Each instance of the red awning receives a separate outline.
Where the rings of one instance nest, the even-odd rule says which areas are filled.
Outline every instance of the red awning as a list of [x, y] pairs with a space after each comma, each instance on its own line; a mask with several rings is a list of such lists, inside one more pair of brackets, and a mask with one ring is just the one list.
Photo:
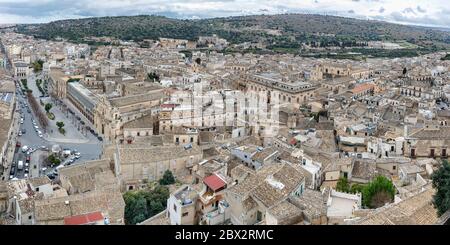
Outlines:
[[67, 225], [80, 225], [87, 224], [103, 220], [103, 216], [101, 212], [96, 212], [92, 213], [81, 215], [66, 217], [64, 219], [64, 224]]
[[209, 176], [205, 178], [204, 178], [203, 182], [211, 189], [214, 191], [218, 190], [222, 188], [226, 185], [226, 182], [221, 178], [215, 174]]

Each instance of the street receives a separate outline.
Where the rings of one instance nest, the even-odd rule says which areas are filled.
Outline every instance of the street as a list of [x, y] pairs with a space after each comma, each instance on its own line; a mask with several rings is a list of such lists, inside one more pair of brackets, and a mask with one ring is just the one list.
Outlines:
[[[24, 123], [20, 123], [20, 131], [23, 135], [18, 135], [18, 141], [21, 147], [16, 147], [13, 162], [9, 169], [5, 170], [5, 176], [10, 176], [10, 179], [15, 178], [36, 177], [53, 171], [48, 167], [44, 173], [42, 164], [49, 154], [53, 145], [59, 145], [61, 149], [68, 149], [72, 151], [76, 150], [80, 155], [80, 159], [74, 159], [74, 164], [90, 160], [98, 159], [102, 151], [102, 142], [88, 131], [80, 132], [78, 124], [71, 114], [61, 112], [60, 107], [54, 105], [50, 111], [55, 114], [55, 120], [49, 120], [49, 126], [46, 133], [42, 129], [31, 108], [26, 97], [22, 92], [21, 89], [17, 89], [17, 104]], [[33, 95], [38, 102], [41, 99], [47, 102], [51, 102], [50, 98], [41, 98], [41, 94], [36, 85], [35, 80], [39, 78], [32, 73], [28, 78], [28, 87], [33, 91]], [[56, 126], [56, 121], [63, 121], [65, 125], [66, 134], [62, 135], [58, 130]], [[24, 146], [34, 149], [30, 153], [21, 151]], [[23, 161], [23, 169], [19, 170], [18, 165], [19, 161]], [[29, 166], [26, 166], [26, 158], [29, 153], [30, 159]], [[42, 132], [42, 137], [39, 136], [38, 130]], [[66, 158], [61, 161], [65, 162]]]

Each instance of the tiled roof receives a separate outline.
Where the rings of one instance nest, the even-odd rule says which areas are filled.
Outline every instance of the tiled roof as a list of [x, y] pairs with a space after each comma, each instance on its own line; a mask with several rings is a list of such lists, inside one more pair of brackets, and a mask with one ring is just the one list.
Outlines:
[[54, 198], [39, 200], [35, 202], [35, 219], [38, 224], [54, 223], [63, 224], [65, 217], [85, 214], [99, 211], [106, 214], [112, 224], [116, 223], [121, 219], [123, 223], [123, 219], [125, 204], [119, 189], [111, 189], [109, 190], [97, 190], [88, 192], [81, 194], [72, 195], [64, 197]]
[[135, 119], [124, 124], [123, 127], [124, 129], [131, 128], [153, 128], [153, 124], [154, 120], [153, 116], [150, 114], [139, 118]]
[[155, 91], [157, 92], [153, 92], [136, 95], [128, 96], [117, 98], [111, 99], [110, 102], [112, 106], [119, 107], [126, 106], [138, 103], [142, 103], [148, 101], [159, 100], [165, 97], [165, 95], [159, 91]]
[[166, 146], [162, 147], [158, 146], [153, 147], [144, 145], [130, 144], [132, 145], [120, 145], [119, 152], [121, 164], [129, 164], [147, 162], [153, 162], [162, 161], [189, 156], [195, 155], [202, 154], [202, 149], [196, 146], [186, 150], [183, 146]]
[[280, 220], [286, 219], [294, 216], [298, 216], [302, 215], [302, 210], [291, 203], [289, 201], [285, 200], [271, 208], [268, 211], [271, 215]]
[[104, 219], [104, 218], [101, 212], [92, 212], [94, 213], [90, 213], [81, 215], [65, 217], [64, 220], [64, 224], [67, 225], [80, 225], [87, 224], [99, 221]]
[[450, 127], [441, 127], [438, 129], [429, 129], [423, 128], [409, 135], [409, 137], [413, 138], [424, 139], [450, 139]]
[[274, 163], [264, 166], [254, 174], [249, 175], [242, 181], [226, 190], [232, 193], [237, 194], [243, 197], [250, 196], [257, 201], [261, 202], [265, 206], [269, 208], [286, 199], [304, 179], [303, 174], [289, 164], [285, 163]]
[[433, 188], [428, 188], [428, 189], [418, 194], [407, 199], [403, 200], [396, 204], [393, 204], [377, 209], [363, 218], [354, 222], [354, 224], [361, 225], [428, 225], [435, 224], [438, 220], [437, 212], [432, 203], [432, 198], [435, 192]]
[[203, 181], [208, 187], [214, 191], [215, 191], [222, 188], [226, 185], [226, 183], [222, 178], [215, 174], [213, 174], [203, 179]]

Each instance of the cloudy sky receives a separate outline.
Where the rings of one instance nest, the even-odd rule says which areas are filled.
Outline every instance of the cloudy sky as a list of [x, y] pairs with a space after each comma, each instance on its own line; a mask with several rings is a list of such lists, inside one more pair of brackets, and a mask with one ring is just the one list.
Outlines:
[[74, 0], [0, 0], [0, 23], [38, 23], [71, 18], [81, 18], [101, 16], [152, 14], [163, 15], [169, 17], [191, 19], [256, 14], [305, 13], [325, 14], [368, 19], [377, 19], [397, 23], [450, 28], [450, 0]]

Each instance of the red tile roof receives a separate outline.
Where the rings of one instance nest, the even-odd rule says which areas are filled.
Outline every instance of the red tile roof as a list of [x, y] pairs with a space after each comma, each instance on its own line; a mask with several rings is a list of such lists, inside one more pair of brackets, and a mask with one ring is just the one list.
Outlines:
[[352, 89], [352, 93], [360, 93], [360, 92], [372, 89], [376, 86], [375, 85], [370, 83], [366, 83], [361, 85], [355, 87], [355, 88]]
[[215, 174], [213, 174], [203, 179], [203, 181], [208, 187], [214, 191], [218, 190], [222, 188], [226, 185], [226, 182], [221, 178]]
[[96, 222], [104, 219], [104, 218], [101, 212], [96, 212], [92, 213], [81, 215], [65, 217], [64, 220], [64, 224], [67, 225], [81, 225]]

